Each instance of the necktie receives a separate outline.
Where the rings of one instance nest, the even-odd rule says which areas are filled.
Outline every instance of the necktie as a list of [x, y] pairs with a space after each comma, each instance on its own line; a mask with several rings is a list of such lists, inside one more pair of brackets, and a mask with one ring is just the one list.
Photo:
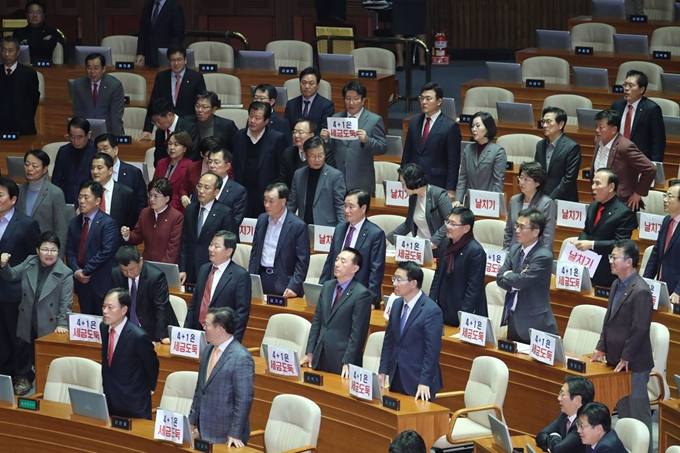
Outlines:
[[100, 209], [101, 211], [106, 213], [109, 214], [109, 213], [106, 208], [106, 188], [103, 188], [103, 192], [100, 205]]
[[[664, 255], [665, 254], [668, 248], [671, 239], [673, 234], [673, 230], [676, 222], [675, 219], [671, 219], [666, 236], [663, 251]], [[662, 279], [662, 275], [663, 265], [661, 265], [659, 271], [659, 275], [658, 277], [660, 281]]]
[[309, 113], [309, 109], [310, 101], [306, 100], [304, 100], [304, 106], [302, 114], [303, 117], [307, 117]]
[[422, 134], [421, 141], [421, 148], [424, 146], [430, 131], [430, 127], [431, 119], [430, 117], [426, 117], [426, 121], [424, 129]]
[[409, 307], [404, 300], [404, 303], [401, 317], [400, 322], [400, 334], [402, 334], [405, 326], [406, 321], [408, 316], [409, 308]]
[[89, 229], [89, 217], [84, 217], [84, 221], [85, 223], [82, 228], [78, 254], [78, 264], [80, 268], [84, 268], [84, 259], [87, 240]]
[[136, 281], [135, 278], [131, 279], [131, 288], [130, 293], [131, 299], [130, 316], [130, 320], [136, 325], [140, 326], [141, 324], [137, 315], [136, 310], [137, 306], [136, 308], [137, 286]]
[[[505, 297], [504, 308], [502, 316], [501, 326], [506, 326], [509, 322], [509, 318], [514, 304], [517, 291], [512, 290], [507, 292]], [[523, 263], [525, 259], [525, 253], [523, 249], [519, 256], [518, 261], [513, 271], [516, 273], [520, 273], [522, 268]]]
[[546, 172], [549, 168], [551, 159], [555, 148], [553, 143], [550, 143], [548, 146], [546, 153]]
[[628, 109], [624, 126], [623, 133], [623, 134], [625, 138], [630, 138], [631, 126], [633, 104], [629, 104], [627, 105]]
[[220, 351], [218, 347], [213, 347], [213, 352], [211, 355], [211, 359], [209, 363], [206, 375], [206, 383], [209, 378], [218, 360], [220, 355]]
[[603, 204], [600, 204], [598, 208], [594, 222], [594, 226], [596, 226], [600, 220], [601, 218], [602, 212], [603, 212], [605, 208]]
[[177, 104], [179, 92], [181, 84], [181, 74], [175, 74], [176, 79], [174, 95], [174, 99], [173, 100], [175, 105]]
[[95, 106], [96, 108], [98, 97], [98, 83], [95, 83], [93, 86], [92, 98], [93, 102], [93, 106]]
[[348, 234], [344, 243], [344, 247], [350, 247], [352, 242], [353, 236], [356, 229], [354, 226], [350, 226], [350, 229]]
[[211, 271], [206, 282], [205, 288], [202, 297], [201, 305], [199, 315], [199, 320], [200, 326], [204, 324], [207, 313], [211, 300], [211, 291], [215, 273], [218, 269], [217, 267], [213, 266]]
[[10, 76], [12, 74], [12, 70], [11, 68], [7, 68], [6, 71], [8, 76]]
[[153, 10], [151, 18], [152, 25], [156, 24], [155, 23], [160, 10], [160, 1], [157, 1], [155, 4], [154, 10]]
[[567, 419], [566, 424], [566, 429], [565, 433], [568, 433], [572, 423], [569, 419]]
[[199, 237], [201, 233], [202, 228], [205, 218], [206, 209], [205, 207], [201, 207], [201, 208], [198, 219], [197, 230], [197, 237]]
[[331, 306], [331, 313], [335, 306], [336, 306], [338, 301], [342, 294], [342, 287], [339, 285], [338, 284], [336, 291], [335, 297]]
[[113, 356], [114, 352], [115, 342], [115, 331], [114, 329], [110, 329], [109, 343], [108, 346], [108, 365], [111, 366]]

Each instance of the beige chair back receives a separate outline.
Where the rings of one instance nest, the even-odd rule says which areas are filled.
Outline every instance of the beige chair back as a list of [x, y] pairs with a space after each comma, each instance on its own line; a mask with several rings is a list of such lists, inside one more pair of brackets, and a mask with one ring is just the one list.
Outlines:
[[142, 76], [138, 74], [129, 72], [112, 72], [108, 74], [119, 80], [123, 86], [125, 95], [129, 96], [131, 101], [147, 102], [147, 86], [146, 79]]
[[[299, 359], [304, 357], [306, 349], [311, 323], [303, 317], [287, 313], [277, 313], [269, 318], [262, 342], [262, 345], [267, 344], [297, 351]], [[263, 348], [261, 346], [260, 353], [260, 357], [265, 357]]]
[[155, 147], [150, 147], [145, 153], [145, 160], [144, 160], [147, 164], [147, 166], [148, 172], [150, 176], [150, 180], [153, 179], [153, 174], [154, 176], [155, 170], [154, 159]]
[[464, 100], [462, 114], [474, 115], [477, 111], [487, 111], [496, 121], [498, 120], [496, 102], [514, 102], [514, 94], [510, 91], [502, 88], [494, 87], [475, 87], [467, 90]]
[[355, 49], [350, 53], [353, 55], [354, 65], [357, 70], [360, 69], [376, 70], [378, 74], [394, 75], [396, 71], [396, 61], [394, 53], [386, 49], [375, 47], [364, 47], [362, 48]]
[[378, 198], [385, 199], [385, 194], [383, 182], [386, 181], [399, 181], [397, 170], [399, 169], [399, 165], [393, 162], [381, 161], [374, 161], [375, 179], [375, 197]]
[[507, 134], [497, 138], [497, 145], [505, 149], [507, 156], [507, 161], [519, 165], [524, 162], [534, 160], [536, 145], [542, 138], [536, 135], [526, 134]]
[[501, 326], [502, 314], [503, 313], [506, 290], [499, 287], [496, 281], [490, 281], [485, 287], [485, 292], [487, 300], [487, 305], [488, 317], [491, 321], [493, 330], [497, 339], [506, 336], [507, 326]]
[[643, 253], [640, 266], [640, 274], [644, 275], [649, 259], [653, 250], [653, 245], [649, 245], [651, 246], [646, 247]]
[[310, 255], [310, 262], [306, 277], [305, 282], [314, 283], [318, 283], [322, 273], [325, 262], [328, 256], [328, 253], [315, 253]]
[[194, 57], [196, 65], [205, 64], [216, 64], [219, 68], [234, 69], [234, 52], [232, 47], [225, 43], [213, 41], [201, 41], [190, 44], [189, 48], [194, 50]]
[[246, 127], [249, 115], [247, 110], [243, 109], [233, 108], [223, 108], [216, 110], [215, 115], [232, 120], [234, 122], [238, 129], [242, 129]]
[[624, 446], [627, 452], [632, 453], [647, 453], [649, 448], [650, 436], [649, 430], [644, 423], [639, 420], [632, 418], [623, 418], [618, 420], [618, 421], [614, 427], [614, 430]]
[[133, 139], [140, 136], [143, 132], [146, 115], [146, 109], [139, 107], [125, 107], [123, 117], [124, 129], [127, 135], [131, 136]]
[[494, 219], [481, 219], [476, 221], [473, 232], [475, 238], [485, 249], [502, 250], [505, 226], [505, 221]]
[[[298, 78], [290, 79], [284, 82], [284, 86], [287, 90], [287, 94], [289, 100], [301, 95], [300, 87]], [[332, 89], [330, 83], [327, 81], [322, 79], [319, 85], [318, 94], [332, 101]]]
[[289, 394], [282, 394], [276, 396], [273, 400], [268, 420], [265, 429], [264, 439], [265, 449], [268, 453], [283, 453], [287, 451], [297, 451], [304, 446], [316, 447], [317, 443], [321, 420], [321, 410], [315, 402], [299, 395]]
[[622, 84], [625, 80], [627, 71], [634, 70], [642, 71], [648, 77], [648, 84], [647, 91], [661, 91], [662, 86], [661, 83], [661, 78], [660, 74], [664, 72], [663, 68], [657, 64], [644, 61], [629, 61], [621, 64], [618, 71], [615, 84]]
[[53, 64], [64, 64], [64, 50], [63, 45], [59, 42], [57, 42], [53, 51], [52, 60]]
[[363, 368], [368, 369], [374, 372], [378, 373], [379, 369], [381, 353], [385, 335], [385, 331], [378, 331], [369, 335], [365, 348], [363, 356], [363, 362], [362, 364]]
[[589, 354], [594, 351], [600, 336], [606, 312], [606, 308], [598, 306], [583, 304], [573, 308], [569, 318], [567, 326], [565, 330], [563, 343], [565, 352], [568, 354], [580, 355]]
[[169, 298], [170, 303], [177, 320], [179, 326], [183, 326], [188, 312], [187, 302], [182, 298], [178, 296], [174, 295], [170, 295]]
[[680, 116], [680, 105], [676, 102], [668, 99], [656, 97], [649, 97], [649, 99], [653, 101], [659, 105], [662, 111], [662, 114], [668, 116]]
[[108, 36], [102, 39], [101, 46], [106, 47], [111, 47], [112, 58], [113, 62], [107, 62], [107, 66], [114, 66], [118, 62], [135, 62], [137, 53], [137, 42], [138, 40], [136, 36], [122, 35], [115, 35], [111, 36]]
[[607, 24], [596, 22], [591, 22], [575, 25], [571, 30], [571, 37], [572, 49], [579, 47], [593, 47], [593, 50], [598, 51], [614, 52], [613, 36], [617, 30], [612, 26]]
[[232, 259], [235, 263], [244, 268], [247, 269], [249, 268], [249, 263], [252, 247], [252, 245], [243, 243], [239, 243], [236, 248], [233, 254]]
[[[652, 322], [650, 328], [650, 338], [652, 346], [652, 350], [654, 359], [654, 366], [652, 370], [658, 372], [663, 378], [664, 394], [667, 401], [670, 397], [670, 391], [666, 379], [667, 365], [670, 342], [670, 335], [668, 327], [663, 324], [656, 322]], [[657, 399], [661, 392], [658, 379], [650, 379], [648, 382], [648, 393], [651, 401]]]
[[649, 20], [667, 21], [672, 19], [675, 15], [674, 4], [674, 0], [644, 0], [643, 9], [646, 16], [647, 14]]
[[592, 101], [584, 96], [569, 94], [558, 94], [546, 97], [543, 104], [543, 109], [550, 106], [553, 107], [558, 107], [564, 110], [567, 114], [567, 125], [578, 126], [577, 113], [577, 108], [585, 108], [592, 109]]
[[160, 408], [171, 411], [180, 413], [188, 416], [190, 411], [198, 378], [198, 372], [194, 371], [176, 371], [167, 376], [160, 404]]
[[522, 76], [524, 83], [528, 79], [543, 79], [545, 83], [558, 84], [570, 84], [570, 67], [569, 62], [561, 58], [546, 56], [530, 57], [522, 62]]
[[69, 144], [69, 142], [55, 142], [44, 145], [41, 150], [48, 154], [50, 158], [50, 163], [48, 167], [48, 172], [50, 176], [53, 174], [56, 159], [59, 149], [63, 146]]
[[61, 357], [55, 359], [50, 363], [43, 396], [45, 400], [70, 404], [69, 388], [73, 388], [98, 392], [103, 392], [102, 386], [101, 365], [93, 360], [80, 357]]
[[36, 71], [37, 76], [38, 80], [38, 87], [40, 94], [40, 98], [39, 96], [40, 102], [44, 100], [46, 95], [45, 92], [45, 82], [43, 74], [40, 72]]
[[313, 65], [313, 49], [310, 44], [302, 41], [292, 40], [279, 40], [268, 43], [265, 50], [273, 52], [275, 57], [275, 65], [277, 68], [283, 66], [293, 66], [298, 68], [298, 73], [304, 69]]
[[641, 210], [647, 213], [661, 215], [665, 215], [665, 212], [663, 206], [664, 197], [665, 193], [657, 190], [650, 190], [647, 196], [641, 197], [645, 205], [644, 209]]
[[373, 215], [369, 217], [369, 220], [379, 227], [380, 229], [384, 231], [386, 235], [390, 233], [400, 225], [405, 222], [405, 217], [396, 215], [386, 214], [382, 214], [378, 215]]
[[222, 105], [236, 105], [241, 104], [241, 83], [239, 78], [233, 75], [218, 73], [209, 73], [204, 75], [206, 89], [216, 93]]

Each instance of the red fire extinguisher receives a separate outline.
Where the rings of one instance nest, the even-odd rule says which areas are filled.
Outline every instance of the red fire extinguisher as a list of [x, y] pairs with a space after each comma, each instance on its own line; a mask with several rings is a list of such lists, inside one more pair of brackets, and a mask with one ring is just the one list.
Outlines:
[[434, 38], [434, 51], [433, 56], [438, 57], [448, 57], [448, 42], [447, 37], [444, 31], [439, 31]]

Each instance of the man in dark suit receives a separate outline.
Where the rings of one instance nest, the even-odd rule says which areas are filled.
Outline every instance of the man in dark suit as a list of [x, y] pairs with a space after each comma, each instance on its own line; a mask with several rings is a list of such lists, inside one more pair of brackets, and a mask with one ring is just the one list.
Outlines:
[[289, 125], [295, 124], [298, 118], [303, 117], [307, 117], [319, 127], [322, 129], [327, 128], [327, 118], [333, 116], [335, 109], [333, 102], [318, 94], [319, 85], [321, 81], [321, 74], [316, 68], [308, 67], [301, 71], [299, 77], [301, 95], [289, 100], [286, 105], [284, 116]]
[[325, 262], [319, 282], [321, 285], [332, 278], [334, 263], [344, 247], [351, 247], [357, 250], [361, 254], [364, 264], [355, 276], [356, 280], [369, 289], [374, 307], [379, 309], [382, 296], [382, 291], [381, 287], [384, 275], [386, 246], [385, 233], [376, 225], [366, 218], [370, 208], [370, 195], [365, 189], [355, 189], [349, 191], [345, 197], [344, 208], [345, 221], [335, 228], [328, 256]]
[[292, 145], [292, 142], [290, 133], [293, 125], [288, 123], [286, 119], [277, 113], [274, 109], [277, 99], [278, 91], [272, 84], [259, 84], [256, 88], [252, 97], [252, 102], [262, 102], [269, 103], [272, 109], [272, 111], [268, 125], [275, 130], [281, 133], [284, 137], [288, 146]]
[[581, 154], [580, 145], [564, 134], [564, 128], [567, 122], [567, 113], [559, 107], [553, 107], [547, 106], [542, 113], [542, 125], [545, 138], [536, 144], [535, 161], [539, 162], [546, 172], [547, 178], [545, 183], [541, 190], [553, 200], [579, 201], [577, 184], [577, 180], [581, 162]]
[[228, 307], [208, 308], [204, 328], [209, 345], [201, 359], [198, 377], [188, 420], [193, 430], [198, 427], [199, 437], [214, 443], [226, 443], [228, 447], [243, 447], [248, 441], [250, 434], [249, 416], [254, 396], [254, 361], [247, 349], [234, 338], [237, 320], [235, 311]]
[[407, 430], [401, 432], [392, 442], [389, 447], [388, 453], [427, 453], [428, 451], [425, 443], [422, 437], [414, 430]]
[[302, 284], [306, 277], [310, 259], [310, 246], [308, 228], [302, 219], [288, 212], [286, 205], [289, 194], [288, 188], [282, 183], [276, 183], [267, 187], [264, 193], [264, 208], [266, 212], [260, 215], [256, 223], [249, 264], [249, 273], [261, 275], [263, 291], [267, 294], [283, 295], [285, 297], [300, 297], [304, 295]]
[[[22, 298], [22, 286], [21, 281], [10, 282], [0, 278], [0, 346], [0, 373], [13, 377], [15, 394], [24, 395], [30, 391], [31, 384], [26, 377], [18, 375], [25, 362], [25, 358], [30, 354], [31, 344], [19, 339], [16, 334], [19, 315], [19, 308]], [[10, 254], [9, 265], [14, 267], [19, 265], [30, 255], [35, 255], [40, 231], [37, 221], [15, 209], [19, 194], [19, 188], [13, 180], [5, 177], [0, 177], [0, 252]]]
[[665, 126], [662, 111], [659, 105], [645, 96], [648, 84], [648, 79], [645, 73], [637, 70], [631, 70], [626, 73], [626, 78], [623, 84], [624, 92], [623, 98], [612, 102], [611, 109], [617, 112], [623, 126], [622, 132], [625, 138], [633, 142], [636, 146], [646, 157], [655, 162], [663, 162], [665, 152], [666, 138]]
[[181, 283], [196, 283], [198, 271], [203, 265], [209, 262], [209, 252], [208, 247], [217, 231], [226, 230], [238, 234], [238, 229], [235, 224], [232, 210], [226, 205], [215, 201], [222, 187], [222, 179], [211, 171], [201, 176], [197, 188], [197, 201], [191, 203], [185, 211], [180, 252], [179, 266]]
[[233, 232], [222, 230], [216, 232], [209, 246], [209, 256], [210, 262], [203, 265], [199, 270], [196, 289], [193, 294], [184, 325], [184, 327], [199, 330], [206, 324], [205, 319], [209, 308], [218, 307], [229, 307], [237, 313], [237, 319], [234, 336], [238, 342], [242, 341], [247, 325], [250, 313], [252, 291], [250, 277], [247, 271], [232, 260], [233, 254], [237, 246], [237, 236]]
[[591, 278], [592, 284], [596, 286], [610, 287], [616, 277], [611, 273], [607, 257], [611, 252], [616, 240], [631, 238], [633, 230], [637, 228], [637, 221], [634, 213], [619, 200], [617, 193], [618, 178], [615, 172], [608, 168], [602, 168], [595, 173], [592, 183], [592, 189], [594, 201], [588, 206], [584, 229], [575, 243], [576, 248], [582, 251], [592, 250], [602, 257], [595, 273]]
[[389, 391], [403, 393], [425, 401], [433, 400], [436, 394], [443, 386], [439, 359], [441, 348], [443, 325], [442, 310], [422, 292], [423, 270], [413, 261], [399, 262], [392, 280], [394, 287], [394, 292], [398, 297], [393, 304], [386, 330], [380, 359], [379, 376], [381, 385], [385, 386], [385, 376], [389, 375]]
[[635, 144], [619, 133], [620, 116], [612, 110], [605, 110], [598, 113], [595, 118], [597, 122], [595, 151], [592, 158], [591, 172], [601, 168], [610, 168], [617, 174], [619, 181], [617, 192], [619, 199], [634, 211], [645, 208], [641, 198], [648, 195], [649, 190], [655, 179], [656, 169], [653, 163], [639, 151]]
[[[197, 95], [195, 106], [195, 112], [197, 120], [196, 126], [199, 134], [200, 140], [210, 137], [214, 137], [219, 141], [221, 146], [228, 150], [233, 150], [233, 145], [232, 141], [234, 134], [239, 130], [232, 120], [215, 115], [216, 110], [220, 107], [220, 101], [216, 93], [209, 91], [204, 91]], [[194, 155], [193, 160], [198, 161], [200, 156]]]
[[112, 134], [103, 134], [95, 138], [95, 144], [97, 152], [107, 154], [111, 156], [113, 160], [113, 180], [132, 189], [136, 200], [136, 204], [139, 213], [143, 209], [148, 206], [147, 190], [141, 170], [137, 167], [123, 161], [118, 158], [118, 140], [116, 136]]
[[[157, 127], [155, 134], [155, 138], [154, 165], [157, 165], [159, 160], [168, 156], [167, 145], [169, 137], [173, 132], [181, 130], [186, 131], [191, 135], [193, 146], [192, 150], [187, 150], [187, 153], [195, 154], [199, 141], [198, 132], [194, 123], [189, 119], [178, 116], [169, 100], [164, 98], [160, 98], [153, 102], [149, 110], [151, 114], [152, 121]], [[147, 137], [150, 137], [150, 133], [145, 132], [135, 140], [141, 140]]]
[[118, 247], [120, 235], [119, 228], [114, 220], [108, 215], [98, 210], [104, 192], [100, 183], [90, 180], [82, 184], [78, 198], [78, 207], [80, 214], [73, 218], [69, 223], [66, 253], [67, 263], [74, 273], [74, 291], [78, 298], [81, 313], [102, 315], [102, 301], [106, 291], [110, 286], [111, 271], [116, 265], [114, 257]]
[[122, 83], [116, 78], [105, 73], [106, 62], [105, 57], [99, 53], [92, 53], [87, 56], [85, 61], [86, 69], [86, 75], [76, 79], [74, 83], [72, 105], [75, 116], [91, 119], [105, 119], [107, 132], [120, 136], [125, 135], [123, 122], [125, 93]]
[[292, 134], [293, 140], [293, 145], [285, 149], [281, 158], [281, 163], [280, 167], [279, 180], [284, 183], [289, 187], [292, 187], [293, 177], [297, 170], [308, 165], [304, 149], [304, 144], [307, 140], [316, 136], [317, 126], [310, 119], [302, 117], [298, 119], [293, 128]]
[[79, 191], [82, 184], [91, 179], [91, 163], [97, 151], [95, 146], [91, 139], [90, 123], [84, 118], [74, 116], [68, 124], [68, 136], [70, 143], [59, 148], [55, 161], [51, 182], [64, 192], [65, 203], [77, 205]]
[[530, 337], [530, 328], [553, 334], [558, 334], [556, 321], [550, 306], [550, 286], [553, 256], [553, 252], [539, 240], [545, 228], [546, 220], [542, 212], [534, 207], [520, 211], [515, 227], [517, 242], [509, 250], [503, 265], [497, 274], [497, 282], [499, 287], [507, 291], [501, 323], [508, 326], [507, 339], [529, 343]]
[[456, 327], [460, 326], [458, 312], [462, 311], [487, 317], [487, 303], [485, 291], [485, 283], [486, 253], [483, 247], [474, 239], [473, 230], [475, 217], [471, 210], [462, 206], [456, 206], [451, 212], [446, 222], [446, 238], [439, 248], [439, 257], [429, 296], [433, 300], [441, 307], [445, 324]]
[[419, 164], [425, 171], [430, 184], [446, 189], [450, 197], [454, 200], [459, 171], [461, 150], [461, 137], [460, 126], [440, 111], [444, 93], [442, 87], [435, 83], [428, 82], [421, 88], [420, 101], [422, 114], [414, 118], [410, 121], [401, 162], [402, 167], [409, 163]]
[[113, 173], [113, 160], [110, 155], [103, 153], [97, 153], [92, 160], [91, 171], [92, 180], [98, 182], [102, 187], [104, 191], [99, 209], [113, 218], [116, 222], [118, 227], [136, 225], [140, 212], [135, 202], [135, 197], [132, 189], [125, 185], [115, 182], [112, 177]]
[[139, 24], [136, 65], [141, 66], [158, 67], [158, 48], [182, 47], [185, 29], [185, 18], [183, 10], [178, 0], [146, 0], [143, 7]]
[[244, 187], [233, 179], [228, 177], [229, 172], [232, 167], [233, 156], [231, 152], [223, 148], [216, 148], [208, 152], [208, 167], [210, 171], [218, 175], [224, 180], [217, 200], [232, 209], [234, 217], [235, 228], [239, 228], [245, 216], [246, 209], [248, 202], [248, 195]]
[[653, 307], [652, 294], [648, 285], [637, 271], [639, 251], [636, 243], [630, 239], [616, 240], [608, 260], [612, 273], [618, 277], [612, 286], [609, 297], [608, 306], [599, 340], [594, 352], [591, 357], [590, 361], [602, 361], [606, 359], [608, 365], [613, 366], [615, 371], [632, 371], [630, 395], [623, 398], [616, 404], [620, 418], [632, 417], [645, 423], [652, 435], [652, 424], [650, 404], [647, 389], [649, 375], [654, 365], [654, 360], [650, 336]]
[[615, 430], [611, 429], [611, 415], [609, 410], [604, 404], [597, 402], [592, 402], [584, 406], [578, 417], [578, 433], [586, 451], [592, 453], [622, 453], [627, 451], [623, 444], [620, 440]]
[[107, 292], [101, 308], [103, 319], [100, 328], [102, 341], [101, 356], [102, 383], [110, 415], [125, 417], [151, 419], [151, 397], [156, 387], [159, 371], [159, 362], [150, 336], [139, 326], [128, 320], [131, 303], [130, 293], [123, 288], [114, 288]]
[[31, 59], [31, 64], [35, 64], [38, 61], [51, 61], [53, 58], [53, 53], [58, 42], [62, 40], [60, 33], [56, 28], [45, 26], [46, 8], [43, 2], [39, 0], [29, 0], [25, 4], [26, 19], [28, 23], [25, 27], [13, 30], [13, 36], [18, 40], [20, 45], [28, 45]]
[[283, 135], [267, 126], [271, 113], [271, 107], [268, 103], [254, 102], [248, 108], [249, 113], [248, 126], [235, 134], [233, 141], [233, 167], [234, 179], [246, 188], [248, 195], [248, 204], [245, 217], [256, 218], [264, 211], [261, 201], [261, 197], [267, 186], [277, 181], [279, 176], [281, 156], [286, 146]]
[[680, 229], [677, 228], [680, 221], [680, 180], [674, 180], [670, 184], [664, 197], [664, 209], [668, 214], [663, 220], [661, 227], [644, 272], [644, 277], [666, 282], [670, 296], [671, 303], [680, 305]]
[[19, 41], [15, 37], [7, 36], [0, 40], [0, 45], [2, 49], [2, 60], [4, 65], [0, 78], [0, 131], [17, 132], [21, 135], [36, 135], [35, 118], [40, 96], [38, 78], [36, 71], [30, 67], [19, 64], [18, 59], [20, 51]]
[[583, 376], [573, 376], [567, 375], [558, 395], [558, 401], [560, 405], [560, 413], [557, 419], [552, 422], [536, 435], [536, 444], [545, 451], [553, 453], [584, 453], [584, 446], [577, 431], [577, 417], [579, 409], [594, 400], [595, 390], [591, 381]]
[[361, 255], [357, 250], [347, 246], [337, 257], [334, 268], [334, 278], [324, 283], [315, 311], [306, 349], [306, 355], [302, 363], [307, 363], [314, 369], [339, 374], [344, 378], [349, 378], [349, 364], [362, 366], [363, 347], [367, 336], [371, 313], [371, 294], [368, 289], [356, 280], [355, 276], [363, 264]]
[[167, 280], [164, 273], [158, 268], [152, 264], [144, 262], [136, 246], [128, 245], [122, 245], [114, 256], [119, 267], [112, 269], [111, 280], [111, 287], [116, 288], [128, 288], [131, 299], [131, 305], [128, 310], [129, 321], [143, 328], [150, 338], [156, 341], [160, 341], [164, 344], [170, 344], [168, 329], [169, 325], [179, 325], [169, 300], [169, 292]]

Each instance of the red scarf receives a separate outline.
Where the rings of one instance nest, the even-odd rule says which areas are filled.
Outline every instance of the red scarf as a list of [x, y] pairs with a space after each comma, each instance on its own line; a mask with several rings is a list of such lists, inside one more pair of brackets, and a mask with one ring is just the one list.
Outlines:
[[449, 274], [453, 271], [455, 257], [468, 243], [474, 239], [474, 236], [472, 230], [470, 230], [460, 238], [457, 242], [449, 241], [446, 247], [445, 251], [446, 273]]

